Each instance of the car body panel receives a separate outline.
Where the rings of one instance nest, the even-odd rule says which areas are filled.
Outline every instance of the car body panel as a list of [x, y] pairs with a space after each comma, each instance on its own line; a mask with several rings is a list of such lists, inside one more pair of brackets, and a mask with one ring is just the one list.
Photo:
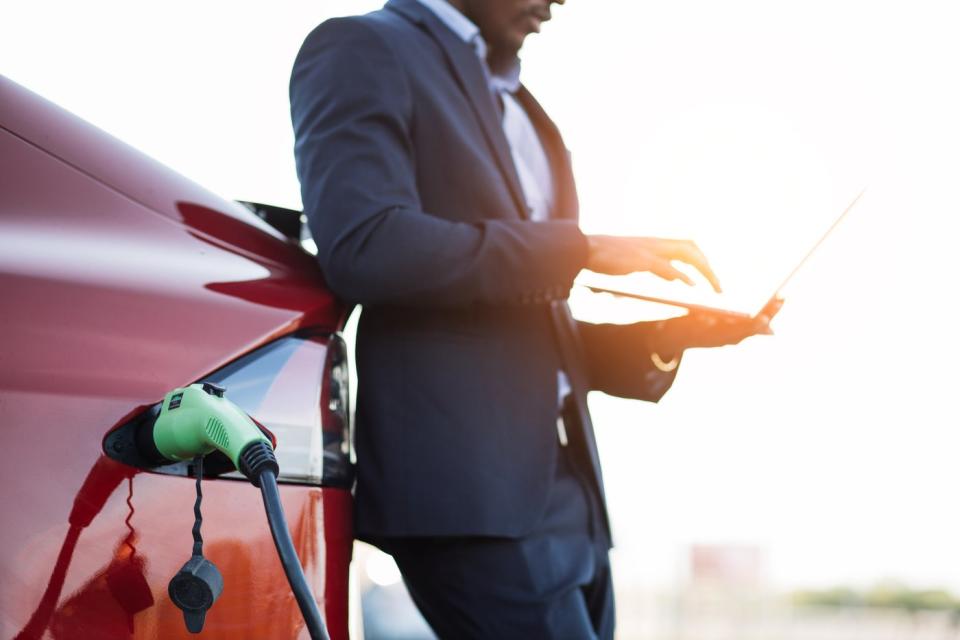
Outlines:
[[[182, 616], [166, 594], [167, 583], [190, 555], [194, 483], [186, 478], [141, 472], [103, 457], [101, 443], [105, 433], [161, 399], [172, 388], [188, 384], [271, 340], [306, 327], [335, 331], [343, 324], [345, 308], [330, 294], [312, 258], [240, 205], [222, 200], [100, 131], [0, 77], [0, 352], [0, 424], [6, 445], [0, 489], [0, 633], [5, 637], [188, 638]], [[204, 549], [225, 576], [224, 593], [208, 614], [202, 637], [306, 638], [303, 623], [273, 547], [259, 492], [246, 482], [223, 479], [204, 482]], [[346, 490], [284, 484], [280, 491], [298, 552], [335, 638], [346, 638], [347, 570], [352, 542], [350, 493]]]
[[[84, 501], [92, 497], [92, 508], [96, 510], [98, 493], [109, 496], [87, 526], [72, 525], [66, 515], [58, 523], [47, 516], [53, 509], [45, 505], [24, 510], [20, 519], [44, 525], [17, 529], [22, 536], [9, 566], [4, 568], [4, 637], [40, 637], [44, 628], [55, 638], [189, 638], [183, 619], [166, 594], [167, 583], [189, 556], [192, 544], [194, 485], [193, 479], [131, 472], [129, 468], [106, 458], [97, 458], [92, 469], [82, 470], [78, 464], [57, 476], [77, 480], [79, 510], [64, 504], [66, 514], [82, 511]], [[308, 636], [275, 551], [258, 492], [245, 482], [223, 480], [204, 482], [204, 554], [219, 567], [226, 583], [223, 594], [208, 614], [202, 637], [285, 639]], [[333, 638], [347, 638], [345, 601], [339, 595], [346, 581], [352, 537], [349, 492], [286, 484], [282, 492], [283, 505], [307, 579], [319, 600]], [[60, 552], [73, 539], [68, 555]], [[333, 596], [326, 603], [322, 594]]]
[[242, 205], [225, 200], [127, 144], [36, 94], [0, 75], [0, 124], [14, 134], [34, 144], [98, 181], [125, 194], [129, 198], [174, 220], [183, 221], [183, 216], [176, 205], [178, 201], [192, 202], [221, 212], [260, 229], [264, 235], [282, 238], [282, 234], [260, 220]]

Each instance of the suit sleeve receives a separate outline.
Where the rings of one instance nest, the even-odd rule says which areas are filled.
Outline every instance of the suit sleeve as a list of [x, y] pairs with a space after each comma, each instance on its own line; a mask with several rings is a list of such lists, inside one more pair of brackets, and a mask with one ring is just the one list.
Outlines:
[[678, 368], [670, 372], [661, 371], [652, 363], [648, 337], [655, 323], [647, 322], [624, 325], [576, 322], [586, 362], [590, 388], [615, 396], [657, 402], [673, 384]]
[[304, 42], [293, 69], [290, 92], [296, 158], [305, 212], [318, 250], [318, 259], [332, 290], [347, 301], [364, 304], [406, 304], [448, 306], [479, 304], [516, 304], [563, 296], [587, 258], [587, 240], [572, 221], [537, 222], [493, 219], [474, 224], [449, 221], [422, 210], [415, 179], [415, 150], [410, 134], [414, 105], [407, 77], [384, 38], [361, 18], [344, 18], [323, 22]]

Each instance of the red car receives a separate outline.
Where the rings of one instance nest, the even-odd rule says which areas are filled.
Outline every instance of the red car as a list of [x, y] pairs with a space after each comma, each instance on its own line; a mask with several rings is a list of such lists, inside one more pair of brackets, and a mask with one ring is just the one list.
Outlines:
[[[348, 419], [346, 353], [339, 335], [347, 310], [329, 293], [314, 260], [299, 244], [299, 213], [226, 201], [8, 80], [0, 76], [0, 426], [3, 430], [0, 559], [0, 635], [5, 638], [193, 638], [167, 592], [168, 583], [191, 554], [195, 488], [188, 462], [147, 469], [132, 463], [120, 434], [150, 414], [168, 391], [196, 382], [212, 382], [226, 388], [226, 395], [276, 436], [282, 500], [297, 552], [332, 638], [347, 638], [348, 570], [352, 550], [351, 456]], [[202, 482], [204, 553], [223, 573], [224, 591], [207, 614], [201, 638], [306, 638], [303, 619], [278, 559], [258, 491], [242, 478], [220, 476]]]

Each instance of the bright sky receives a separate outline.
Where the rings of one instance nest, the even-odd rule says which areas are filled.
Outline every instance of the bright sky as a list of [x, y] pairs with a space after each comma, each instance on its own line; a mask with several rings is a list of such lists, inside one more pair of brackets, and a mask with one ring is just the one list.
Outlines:
[[[772, 579], [778, 585], [827, 585], [897, 576], [919, 586], [946, 585], [960, 591], [960, 513], [956, 507], [960, 426], [954, 392], [960, 345], [955, 332], [957, 182], [960, 172], [960, 97], [956, 75], [960, 52], [954, 3], [919, 0], [908, 4], [834, 0], [787, 4], [756, 0], [655, 2], [632, 0], [569, 0], [524, 51], [524, 80], [559, 124], [574, 157], [585, 231], [692, 237], [700, 242], [727, 288], [763, 296], [861, 187], [870, 184], [865, 199], [791, 286], [773, 338], [757, 338], [739, 347], [688, 354], [674, 388], [658, 406], [597, 396], [591, 399], [601, 443], [621, 577], [636, 583], [671, 584], [687, 544], [735, 542], [764, 546]], [[0, 60], [7, 75], [227, 197], [299, 206], [286, 95], [290, 66], [305, 33], [326, 17], [375, 9], [377, 1], [272, 2], [176, 1], [153, 4], [119, 1], [9, 3], [0, 22]], [[575, 311], [590, 319], [649, 317], [659, 309], [576, 294]]]

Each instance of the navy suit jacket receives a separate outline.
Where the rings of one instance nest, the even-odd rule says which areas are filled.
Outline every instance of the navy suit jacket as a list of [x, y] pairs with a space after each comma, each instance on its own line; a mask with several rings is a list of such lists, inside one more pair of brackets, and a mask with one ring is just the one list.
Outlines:
[[602, 497], [602, 480], [585, 396], [589, 388], [655, 402], [674, 380], [652, 367], [645, 344], [648, 326], [590, 325], [573, 321], [565, 301], [574, 278], [587, 261], [587, 242], [577, 225], [577, 200], [568, 156], [558, 130], [526, 90], [519, 96], [539, 133], [554, 171], [556, 207], [551, 221], [531, 222], [494, 102], [475, 52], [416, 0], [391, 0], [384, 8], [367, 15], [325, 21], [307, 37], [294, 64], [290, 95], [303, 202], [322, 268], [332, 290], [348, 302], [362, 304], [355, 350], [359, 380], [356, 420], [357, 471], [356, 534], [364, 539], [398, 536], [521, 536], [535, 527], [545, 507], [559, 451], [556, 421], [558, 408], [557, 371], [564, 368], [570, 379], [582, 433], [579, 454]]

